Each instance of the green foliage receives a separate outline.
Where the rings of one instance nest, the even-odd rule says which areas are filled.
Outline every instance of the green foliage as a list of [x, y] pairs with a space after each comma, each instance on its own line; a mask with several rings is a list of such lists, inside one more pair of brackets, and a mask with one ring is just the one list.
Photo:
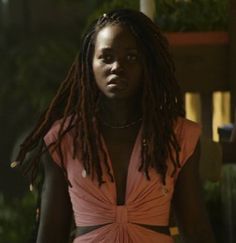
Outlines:
[[35, 214], [36, 195], [32, 193], [28, 193], [21, 199], [8, 200], [4, 199], [3, 195], [0, 193], [0, 242], [13, 243], [26, 243], [29, 239], [33, 229]]
[[[11, 93], [11, 100], [19, 101], [28, 101], [28, 105], [30, 105], [37, 111], [41, 110], [48, 102], [56, 88], [65, 76], [67, 70], [73, 59], [76, 52], [76, 49], [73, 43], [67, 40], [47, 40], [39, 40], [21, 44], [17, 46], [10, 48], [7, 52], [3, 52], [4, 57], [1, 62], [4, 72], [0, 74], [3, 75], [2, 79], [8, 80], [1, 84], [1, 100], [7, 100], [9, 97], [9, 93]], [[4, 107], [4, 102], [0, 102], [0, 109], [2, 104]]]
[[228, 13], [228, 0], [156, 0], [156, 8], [157, 14], [156, 21], [160, 26], [162, 30], [167, 31], [202, 31], [223, 30], [227, 29]]
[[220, 182], [218, 181], [219, 182], [214, 182], [206, 181], [204, 184], [204, 196], [206, 203], [215, 202], [220, 202], [221, 198], [220, 200], [221, 195], [220, 190]]
[[206, 181], [204, 184], [204, 188], [203, 193], [206, 205], [207, 210], [212, 228], [215, 235], [219, 241], [217, 242], [221, 242], [223, 239], [224, 232], [223, 231], [224, 225], [223, 221], [222, 208], [222, 201], [221, 186], [222, 186], [220, 181], [216, 182], [214, 182]]
[[[204, 31], [223, 30], [227, 30], [228, 12], [228, 0], [156, 0], [156, 10], [157, 16], [155, 20], [163, 31]], [[98, 5], [97, 9], [89, 16], [88, 21], [89, 22], [100, 16], [104, 13], [112, 9], [123, 8], [139, 9], [139, 0], [132, 0], [128, 1], [122, 0], [114, 0], [110, 1], [106, 0], [105, 1], [101, 1], [102, 3]]]

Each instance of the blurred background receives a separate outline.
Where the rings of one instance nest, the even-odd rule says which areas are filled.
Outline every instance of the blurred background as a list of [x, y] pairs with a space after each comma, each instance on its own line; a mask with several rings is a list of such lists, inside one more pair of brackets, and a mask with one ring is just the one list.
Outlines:
[[203, 128], [204, 145], [206, 152], [202, 159], [202, 179], [205, 199], [212, 225], [219, 243], [236, 243], [236, 225], [233, 219], [236, 215], [234, 207], [236, 200], [236, 175], [235, 160], [229, 157], [224, 158], [220, 143], [229, 142], [234, 120], [234, 113], [236, 94], [236, 1], [230, 0], [96, 0], [0, 0], [0, 242], [7, 243], [29, 243], [35, 228], [35, 213], [38, 196], [37, 190], [30, 193], [28, 181], [17, 171], [10, 168], [17, 147], [24, 136], [34, 123], [55, 92], [59, 84], [64, 78], [76, 54], [79, 50], [81, 36], [89, 22], [105, 12], [115, 8], [127, 8], [140, 9], [158, 24], [169, 40], [173, 57], [176, 63], [176, 74], [184, 93], [188, 119], [200, 122]]

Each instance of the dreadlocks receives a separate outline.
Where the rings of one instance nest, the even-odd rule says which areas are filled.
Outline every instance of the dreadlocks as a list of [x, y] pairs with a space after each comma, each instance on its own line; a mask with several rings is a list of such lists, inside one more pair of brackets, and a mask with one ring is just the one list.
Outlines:
[[[99, 31], [106, 26], [118, 24], [127, 26], [136, 39], [144, 56], [144, 68], [145, 80], [143, 90], [142, 104], [143, 124], [142, 143], [140, 171], [144, 171], [148, 180], [149, 178], [148, 168], [153, 167], [162, 177], [163, 182], [165, 185], [165, 176], [167, 169], [166, 161], [169, 155], [174, 167], [174, 173], [179, 165], [179, 154], [180, 148], [173, 130], [174, 123], [178, 116], [184, 116], [183, 102], [180, 90], [174, 74], [175, 68], [169, 53], [167, 41], [158, 28], [150, 19], [140, 12], [126, 9], [112, 11], [102, 16], [91, 25], [82, 40], [82, 45], [79, 56], [77, 56], [66, 78], [61, 84], [56, 94], [47, 108], [40, 118], [36, 126], [20, 147], [20, 152], [15, 160], [22, 166], [28, 152], [34, 151], [31, 162], [24, 166], [24, 172], [30, 175], [32, 181], [35, 179], [41, 155], [49, 148], [58, 149], [61, 161], [62, 168], [66, 176], [67, 176], [64, 166], [64, 161], [61, 144], [64, 135], [72, 129], [76, 132], [73, 133], [73, 157], [77, 156], [79, 148], [79, 153], [82, 159], [84, 168], [93, 178], [95, 173], [100, 186], [103, 182], [103, 175], [101, 163], [104, 163], [111, 180], [113, 182], [113, 177], [110, 170], [106, 153], [103, 148], [100, 134], [99, 123], [96, 119], [97, 118], [99, 98], [99, 92], [96, 86], [92, 69], [92, 61], [96, 37]], [[57, 140], [45, 148], [43, 138], [49, 130], [55, 121], [61, 119]]]

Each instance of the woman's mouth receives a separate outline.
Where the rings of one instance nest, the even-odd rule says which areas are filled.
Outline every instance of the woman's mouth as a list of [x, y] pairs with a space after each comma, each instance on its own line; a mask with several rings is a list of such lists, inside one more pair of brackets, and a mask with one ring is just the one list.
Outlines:
[[115, 78], [110, 79], [108, 83], [107, 82], [107, 87], [109, 87], [111, 89], [123, 89], [127, 87], [127, 81], [124, 79], [119, 77], [115, 77]]

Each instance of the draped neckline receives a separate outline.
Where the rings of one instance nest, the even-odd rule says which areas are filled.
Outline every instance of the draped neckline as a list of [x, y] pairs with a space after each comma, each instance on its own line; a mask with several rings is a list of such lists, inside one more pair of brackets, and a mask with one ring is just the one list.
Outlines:
[[[124, 204], [125, 206], [128, 198], [127, 192], [128, 192], [130, 176], [131, 176], [131, 166], [134, 166], [134, 163], [137, 163], [137, 161], [134, 161], [134, 158], [135, 152], [140, 144], [140, 140], [142, 128], [142, 125], [141, 125], [136, 135], [136, 137], [132, 146], [131, 152], [128, 161], [126, 177], [125, 191], [124, 194]], [[112, 161], [111, 156], [109, 152], [107, 144], [103, 135], [101, 133], [101, 136], [102, 144], [106, 153], [108, 161], [109, 166], [114, 180], [114, 183], [112, 183], [114, 188], [116, 198], [114, 199], [117, 205], [118, 189], [117, 181], [116, 179], [117, 175], [115, 175], [114, 171], [114, 167]]]

